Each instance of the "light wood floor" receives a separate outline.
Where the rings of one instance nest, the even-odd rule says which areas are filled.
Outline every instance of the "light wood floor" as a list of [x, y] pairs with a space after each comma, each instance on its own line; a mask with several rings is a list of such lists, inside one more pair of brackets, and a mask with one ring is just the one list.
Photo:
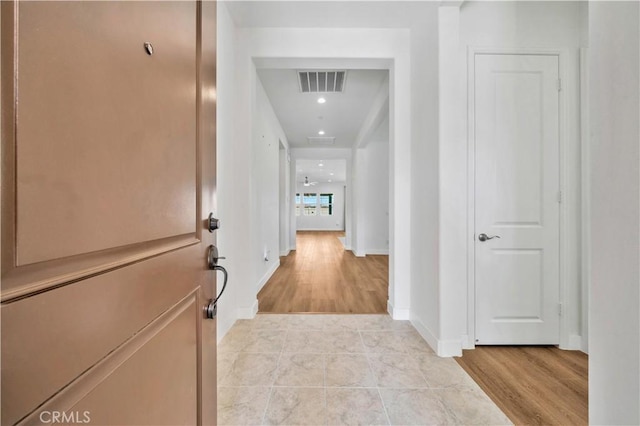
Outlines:
[[318, 232], [306, 231], [297, 233], [296, 245], [297, 249], [285, 257], [280, 257], [281, 265], [258, 295], [259, 307], [260, 312], [283, 313], [386, 313], [388, 296], [388, 256], [379, 255], [362, 257], [355, 257], [352, 252], [346, 251], [337, 237], [344, 236], [344, 232]]
[[564, 351], [554, 347], [531, 347], [479, 346], [472, 350], [465, 350], [462, 357], [455, 359], [515, 424], [520, 425], [577, 425], [588, 424], [588, 356], [580, 351]]

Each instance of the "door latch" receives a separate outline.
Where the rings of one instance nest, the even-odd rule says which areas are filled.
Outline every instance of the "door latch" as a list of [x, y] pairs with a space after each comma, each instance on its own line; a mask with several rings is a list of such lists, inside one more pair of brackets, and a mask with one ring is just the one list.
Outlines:
[[488, 240], [490, 240], [495, 238], [499, 238], [501, 237], [497, 235], [493, 236], [487, 236], [487, 235], [483, 233], [478, 236], [479, 241], [484, 242]]

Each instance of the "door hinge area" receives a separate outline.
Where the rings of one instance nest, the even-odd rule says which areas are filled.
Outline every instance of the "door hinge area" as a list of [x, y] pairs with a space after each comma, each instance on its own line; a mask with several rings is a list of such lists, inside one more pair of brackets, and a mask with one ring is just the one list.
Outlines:
[[563, 199], [563, 196], [562, 191], [558, 191], [557, 194], [557, 201], [558, 203], [562, 203]]
[[558, 315], [561, 316], [563, 315], [563, 307], [562, 303], [558, 303]]
[[561, 79], [557, 79], [557, 88], [558, 92], [562, 91], [562, 81]]

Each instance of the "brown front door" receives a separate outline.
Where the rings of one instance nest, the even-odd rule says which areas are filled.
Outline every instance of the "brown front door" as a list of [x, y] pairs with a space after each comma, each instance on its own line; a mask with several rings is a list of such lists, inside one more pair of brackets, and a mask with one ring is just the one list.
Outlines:
[[202, 309], [214, 295], [215, 273], [207, 269], [207, 249], [216, 236], [206, 230], [206, 217], [214, 209], [215, 168], [215, 3], [209, 2], [1, 2], [2, 201], [1, 306], [2, 346], [1, 423], [90, 424], [216, 424], [216, 349], [215, 320], [206, 319]]

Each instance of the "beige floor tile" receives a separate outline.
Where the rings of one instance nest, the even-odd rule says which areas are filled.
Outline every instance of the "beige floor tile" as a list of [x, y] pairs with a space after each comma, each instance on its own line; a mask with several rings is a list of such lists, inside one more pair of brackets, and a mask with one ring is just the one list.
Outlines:
[[417, 354], [420, 353], [428, 353], [433, 354], [434, 352], [432, 349], [422, 337], [415, 329], [413, 329], [406, 331], [399, 331], [398, 334], [400, 336], [404, 348], [407, 353]]
[[324, 332], [324, 352], [331, 353], [365, 353], [365, 349], [359, 332], [355, 331], [335, 331], [329, 330]]
[[318, 331], [323, 330], [325, 326], [330, 320], [324, 315], [291, 315], [290, 321], [289, 325], [291, 330], [314, 330]]
[[323, 325], [323, 330], [327, 330], [358, 331], [358, 318], [362, 315], [325, 315], [325, 321]]
[[294, 353], [283, 353], [279, 361], [275, 379], [275, 386], [304, 386], [308, 387], [315, 386], [320, 387], [324, 386], [324, 355], [320, 354]]
[[327, 344], [325, 332], [314, 330], [290, 330], [287, 335], [284, 345], [283, 351], [293, 353], [324, 353], [327, 349]]
[[225, 353], [217, 353], [217, 381], [218, 385], [221, 385], [226, 377], [227, 377], [233, 368], [233, 364], [239, 354], [236, 352], [229, 352]]
[[326, 407], [325, 392], [324, 388], [275, 387], [272, 390], [267, 409], [265, 419], [265, 424], [270, 425], [326, 425]]
[[464, 425], [511, 425], [512, 423], [508, 418], [485, 393], [479, 390], [464, 387], [460, 388], [454, 388], [438, 389], [434, 391], [440, 398], [445, 408], [456, 421], [457, 424]]
[[254, 329], [286, 330], [289, 328], [289, 324], [293, 321], [290, 315], [273, 314], [259, 314], [251, 321]]
[[434, 354], [414, 354], [420, 365], [420, 368], [430, 388], [466, 387], [478, 388], [473, 380], [453, 358], [441, 358]]
[[273, 384], [274, 378], [280, 354], [270, 353], [238, 353], [237, 357], [234, 359], [230, 369], [220, 384], [224, 386], [269, 386]]
[[351, 388], [328, 388], [326, 396], [327, 400], [327, 419], [329, 425], [388, 425], [388, 420], [379, 393], [377, 389]]
[[448, 412], [443, 406], [438, 396], [430, 389], [381, 389], [380, 391], [383, 401], [385, 407], [392, 425], [442, 425], [455, 424], [456, 420]]
[[235, 331], [229, 333], [222, 341], [220, 347], [219, 352], [281, 352], [283, 347], [286, 334], [286, 330], [265, 330], [261, 329], [243, 330]]
[[368, 358], [363, 354], [328, 354], [326, 357], [326, 373], [325, 382], [327, 387], [375, 387], [376, 383], [375, 378], [371, 370]]
[[257, 425], [262, 424], [262, 420], [266, 409], [270, 388], [268, 387], [220, 387], [218, 390], [218, 425]]
[[425, 388], [429, 386], [423, 377], [419, 363], [411, 355], [402, 353], [392, 354], [369, 354], [368, 356], [378, 387], [389, 388]]
[[391, 331], [362, 331], [360, 332], [366, 351], [369, 353], [397, 353], [404, 352], [404, 350], [400, 337], [398, 337], [396, 332]]

